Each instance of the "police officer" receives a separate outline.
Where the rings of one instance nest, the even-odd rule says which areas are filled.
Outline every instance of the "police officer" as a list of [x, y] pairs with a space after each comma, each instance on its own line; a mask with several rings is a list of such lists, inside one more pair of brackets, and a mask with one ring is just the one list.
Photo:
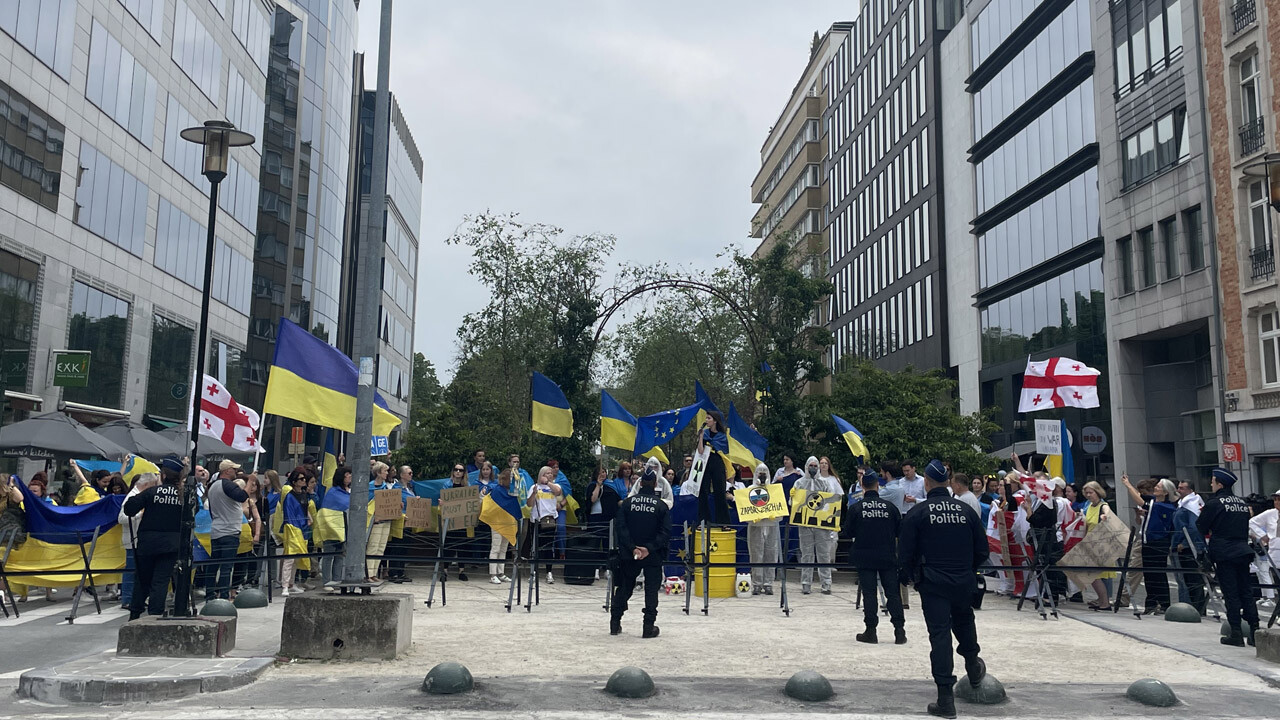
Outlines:
[[143, 516], [134, 532], [136, 579], [130, 610], [130, 621], [138, 619], [145, 611], [152, 615], [164, 615], [167, 592], [179, 553], [180, 530], [184, 508], [180, 485], [185, 474], [184, 462], [172, 455], [163, 459], [159, 467], [161, 483], [129, 497], [124, 503], [122, 509], [124, 515], [131, 518], [143, 511]]
[[[1209, 535], [1208, 553], [1216, 568], [1216, 577], [1222, 591], [1231, 635], [1220, 639], [1221, 643], [1241, 647], [1255, 644], [1254, 634], [1259, 622], [1257, 607], [1252, 595], [1250, 566], [1254, 555], [1248, 544], [1249, 507], [1244, 500], [1232, 494], [1231, 490], [1237, 480], [1236, 476], [1226, 469], [1214, 468], [1211, 474], [1211, 488], [1214, 494], [1205, 504], [1196, 522], [1197, 530], [1203, 535]], [[1249, 625], [1247, 636], [1241, 630], [1241, 614]]]
[[659, 628], [655, 625], [659, 589], [662, 584], [662, 565], [667, 556], [671, 526], [669, 509], [657, 491], [657, 473], [648, 468], [640, 480], [638, 492], [622, 501], [614, 521], [617, 552], [611, 608], [610, 634], [615, 635], [621, 634], [621, 619], [626, 610], [639, 574], [643, 571], [645, 601], [642, 638], [652, 638], [659, 636]]
[[930, 658], [932, 674], [938, 689], [937, 701], [928, 705], [929, 714], [946, 718], [955, 718], [952, 633], [958, 641], [955, 650], [964, 658], [969, 680], [974, 687], [978, 687], [986, 673], [985, 663], [980, 659], [973, 609], [971, 603], [976, 583], [976, 567], [988, 557], [987, 537], [978, 515], [966, 504], [952, 498], [947, 488], [948, 474], [942, 463], [935, 458], [925, 468], [926, 499], [908, 512], [903, 520], [898, 548], [901, 581], [915, 580], [931, 644]]
[[861, 499], [851, 507], [848, 521], [850, 535], [853, 539], [851, 559], [858, 572], [858, 580], [864, 613], [865, 631], [854, 636], [858, 642], [877, 644], [878, 606], [877, 580], [884, 589], [896, 644], [906, 644], [903, 609], [896, 579], [897, 543], [902, 517], [895, 505], [879, 497], [879, 479], [876, 473], [860, 471], [860, 482], [863, 492]]

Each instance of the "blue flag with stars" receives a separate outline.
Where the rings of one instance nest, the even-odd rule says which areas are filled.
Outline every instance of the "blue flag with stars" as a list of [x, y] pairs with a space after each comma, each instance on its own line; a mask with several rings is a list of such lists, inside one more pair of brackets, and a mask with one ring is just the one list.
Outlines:
[[641, 454], [656, 446], [665, 444], [671, 441], [695, 418], [700, 405], [696, 404], [685, 407], [661, 412], [638, 418], [636, 424], [635, 454]]

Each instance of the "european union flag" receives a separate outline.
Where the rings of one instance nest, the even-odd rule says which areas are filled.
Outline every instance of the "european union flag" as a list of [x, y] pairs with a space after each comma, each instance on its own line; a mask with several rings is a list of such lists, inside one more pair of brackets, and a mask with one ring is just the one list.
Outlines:
[[699, 406], [696, 404], [685, 407], [661, 412], [639, 418], [636, 424], [636, 437], [634, 452], [638, 455], [648, 451], [655, 446], [668, 443], [695, 419]]

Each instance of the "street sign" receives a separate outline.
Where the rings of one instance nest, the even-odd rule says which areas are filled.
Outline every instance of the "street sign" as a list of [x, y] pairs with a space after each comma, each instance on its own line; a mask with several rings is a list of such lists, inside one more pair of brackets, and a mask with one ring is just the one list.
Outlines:
[[1243, 461], [1243, 446], [1239, 443], [1232, 443], [1228, 442], [1222, 444], [1222, 461], [1225, 463], [1238, 463]]
[[372, 457], [384, 456], [390, 454], [388, 436], [371, 436], [371, 449], [370, 453]]
[[53, 350], [54, 374], [53, 385], [63, 387], [87, 387], [91, 356], [91, 351], [79, 351]]
[[25, 389], [28, 370], [29, 350], [20, 348], [5, 349], [0, 357], [0, 381], [1, 389], [10, 389], [21, 390]]
[[301, 426], [295, 426], [291, 428], [291, 444], [302, 444], [304, 441], [304, 428]]
[[1099, 428], [1095, 426], [1085, 426], [1082, 430], [1082, 447], [1087, 454], [1096, 455], [1101, 453], [1106, 447], [1108, 438], [1105, 433]]
[[302, 455], [306, 446], [302, 443], [288, 443], [288, 454], [293, 455]]

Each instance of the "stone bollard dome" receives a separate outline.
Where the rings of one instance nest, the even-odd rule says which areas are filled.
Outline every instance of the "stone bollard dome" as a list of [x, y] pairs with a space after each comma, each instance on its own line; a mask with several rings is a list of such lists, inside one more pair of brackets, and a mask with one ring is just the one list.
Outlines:
[[1171, 688], [1163, 682], [1152, 678], [1144, 678], [1133, 682], [1126, 691], [1126, 697], [1142, 704], [1154, 707], [1171, 707], [1180, 703]]
[[[1231, 633], [1230, 627], [1225, 618], [1221, 620], [1220, 629], [1220, 635], [1223, 637], [1229, 637]], [[1251, 624], [1241, 618], [1241, 629], [1243, 634], [1247, 636]]]
[[828, 700], [834, 696], [833, 688], [827, 678], [818, 672], [811, 670], [801, 670], [790, 677], [785, 686], [785, 693], [792, 698], [809, 702], [819, 702]]
[[649, 674], [643, 669], [633, 666], [624, 666], [613, 673], [607, 681], [605, 690], [616, 697], [625, 698], [647, 698], [655, 693], [655, 685]]
[[1002, 683], [987, 672], [976, 689], [970, 684], [967, 673], [955, 684], [955, 696], [963, 701], [975, 704], [993, 705], [1006, 701], [1007, 695]]
[[268, 599], [266, 593], [261, 590], [255, 588], [251, 588], [242, 591], [238, 594], [233, 604], [236, 608], [243, 609], [261, 608], [268, 606]]
[[473, 678], [468, 668], [458, 662], [442, 662], [433, 667], [425, 677], [421, 690], [430, 694], [441, 695], [456, 694], [470, 692], [474, 687]]
[[228, 600], [220, 599], [208, 600], [198, 615], [211, 617], [218, 616], [238, 616], [236, 606]]
[[1193, 623], [1201, 623], [1201, 616], [1198, 610], [1192, 604], [1178, 602], [1170, 605], [1166, 610], [1164, 616], [1164, 620], [1170, 622]]

